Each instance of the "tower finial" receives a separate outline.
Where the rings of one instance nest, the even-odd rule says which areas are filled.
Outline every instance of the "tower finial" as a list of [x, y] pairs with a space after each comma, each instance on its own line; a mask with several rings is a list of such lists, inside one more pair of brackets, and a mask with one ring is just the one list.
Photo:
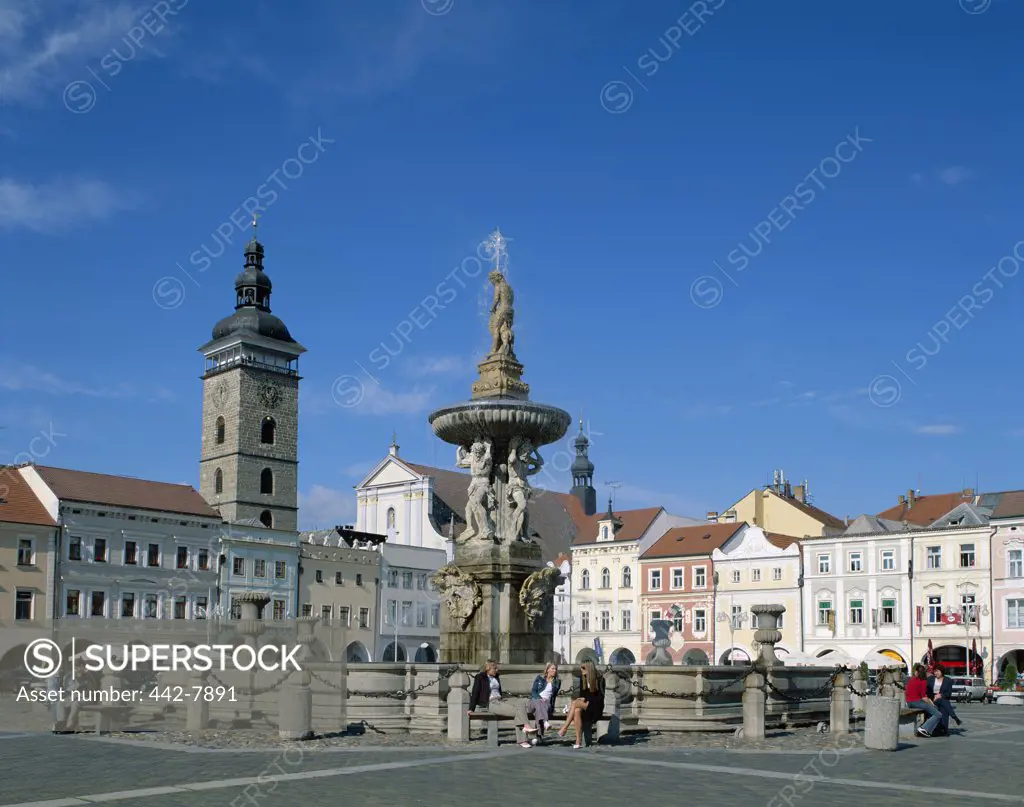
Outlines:
[[252, 214], [251, 224], [253, 231], [253, 240], [257, 240], [258, 222], [259, 214], [254, 211]]

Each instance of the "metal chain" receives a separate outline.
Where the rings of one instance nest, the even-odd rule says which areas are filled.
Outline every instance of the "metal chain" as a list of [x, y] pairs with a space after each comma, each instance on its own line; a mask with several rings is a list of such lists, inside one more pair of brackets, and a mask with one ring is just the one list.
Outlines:
[[234, 689], [237, 694], [247, 697], [252, 697], [262, 695], [272, 691], [276, 689], [290, 676], [291, 672], [286, 672], [274, 683], [267, 687], [259, 689], [247, 690], [236, 685], [227, 684], [211, 671], [207, 674], [215, 683], [227, 689]]
[[399, 690], [395, 692], [382, 693], [362, 692], [351, 690], [347, 693], [351, 696], [356, 696], [377, 699], [390, 699], [403, 700], [409, 696], [414, 695], [445, 680], [460, 669], [459, 665], [452, 665], [444, 670], [439, 676], [417, 687], [406, 690]]
[[752, 672], [756, 672], [761, 668], [752, 668], [743, 672], [736, 678], [712, 687], [707, 692], [683, 693], [671, 693], [651, 688], [639, 682], [636, 685], [641, 692], [657, 697], [663, 697], [673, 699], [696, 700], [702, 697], [716, 696], [720, 694], [730, 687], [743, 680]]

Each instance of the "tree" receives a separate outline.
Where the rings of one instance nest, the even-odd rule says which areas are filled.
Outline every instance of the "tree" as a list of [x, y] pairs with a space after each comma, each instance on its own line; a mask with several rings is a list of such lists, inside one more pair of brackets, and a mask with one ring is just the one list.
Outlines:
[[1004, 678], [1003, 687], [1005, 690], [1012, 691], [1016, 690], [1018, 673], [1018, 670], [1016, 666], [1013, 662], [1009, 662], [1006, 667], [1004, 673]]

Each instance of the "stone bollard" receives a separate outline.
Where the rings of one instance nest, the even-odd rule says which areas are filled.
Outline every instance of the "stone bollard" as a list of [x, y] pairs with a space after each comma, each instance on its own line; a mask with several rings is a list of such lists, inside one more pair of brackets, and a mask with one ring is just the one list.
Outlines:
[[840, 671], [835, 678], [831, 696], [830, 719], [830, 733], [835, 734], [845, 734], [850, 732], [851, 693], [848, 688], [850, 677], [846, 671]]
[[[853, 673], [852, 681], [855, 692], [852, 695], [851, 701], [852, 707], [855, 713], [863, 713], [865, 709], [865, 701], [868, 685], [868, 680], [859, 666]], [[859, 695], [858, 693], [865, 693], [865, 695]]]
[[766, 698], [763, 688], [765, 684], [765, 677], [757, 672], [752, 671], [745, 677], [745, 687], [742, 697], [743, 735], [744, 739], [765, 739], [765, 712]]
[[619, 703], [620, 699], [619, 691], [620, 679], [616, 673], [610, 670], [603, 675], [605, 692], [603, 717], [608, 720], [608, 726], [605, 730], [602, 723], [598, 723], [595, 740], [599, 741], [605, 736], [610, 743], [618, 742], [620, 735]]
[[287, 740], [304, 740], [312, 738], [312, 702], [311, 677], [309, 671], [301, 670], [293, 673], [282, 685], [278, 697], [279, 718], [278, 725], [280, 738]]
[[205, 688], [209, 683], [205, 673], [193, 670], [189, 682], [192, 693], [197, 693], [195, 687], [199, 687], [199, 697], [193, 697], [186, 706], [186, 730], [191, 731], [199, 731], [209, 728], [209, 722], [210, 702], [203, 697]]
[[871, 696], [866, 699], [865, 744], [867, 749], [894, 751], [898, 748], [900, 708], [901, 704], [899, 699], [890, 697]]
[[465, 672], [458, 670], [449, 677], [449, 690], [447, 702], [448, 740], [454, 742], [468, 742], [470, 738], [470, 721], [468, 712], [469, 708], [470, 696], [468, 689], [470, 682], [469, 676]]

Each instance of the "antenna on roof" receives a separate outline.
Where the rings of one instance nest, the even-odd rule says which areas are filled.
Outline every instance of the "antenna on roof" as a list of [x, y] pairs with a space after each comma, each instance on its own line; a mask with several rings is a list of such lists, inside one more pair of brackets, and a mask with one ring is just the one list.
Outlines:
[[606, 481], [605, 485], [613, 491], [610, 497], [612, 507], [614, 507], [614, 491], [623, 486], [622, 482], [615, 480], [610, 481]]

